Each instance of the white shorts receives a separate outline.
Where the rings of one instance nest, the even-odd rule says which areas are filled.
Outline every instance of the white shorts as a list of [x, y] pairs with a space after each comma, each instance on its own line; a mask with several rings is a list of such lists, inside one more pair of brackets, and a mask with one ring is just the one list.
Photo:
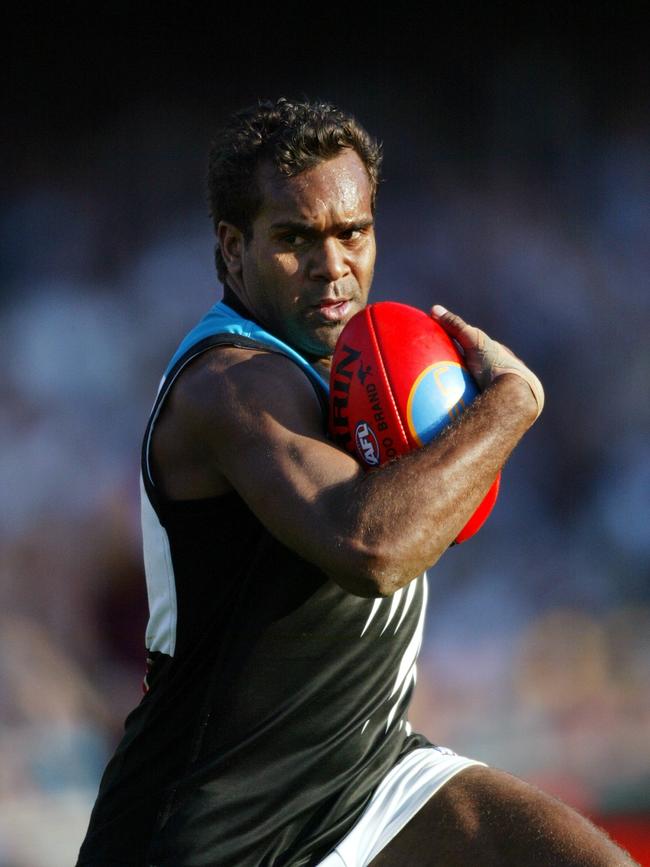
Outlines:
[[379, 852], [387, 845], [418, 811], [441, 787], [462, 770], [473, 765], [484, 765], [484, 763], [460, 756], [443, 747], [429, 747], [414, 749], [395, 765], [378, 786], [362, 815], [348, 834], [339, 842], [334, 850], [317, 867], [366, 867]]

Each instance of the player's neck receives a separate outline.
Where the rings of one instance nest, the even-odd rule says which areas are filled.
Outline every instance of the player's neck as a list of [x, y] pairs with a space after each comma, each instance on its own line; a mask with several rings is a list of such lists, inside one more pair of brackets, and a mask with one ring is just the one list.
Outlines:
[[307, 357], [313, 367], [327, 380], [329, 379], [332, 358], [328, 356], [328, 357], [317, 359]]
[[[224, 283], [223, 298], [223, 302], [233, 310], [245, 318], [254, 322], [262, 327], [265, 327], [261, 321], [250, 311], [231, 287], [226, 283]], [[302, 353], [306, 360], [327, 379], [329, 375], [331, 364], [331, 356], [320, 358]]]
[[223, 296], [223, 301], [225, 304], [245, 318], [254, 322], [259, 325], [263, 325], [246, 306], [232, 288], [226, 283], [224, 283]]

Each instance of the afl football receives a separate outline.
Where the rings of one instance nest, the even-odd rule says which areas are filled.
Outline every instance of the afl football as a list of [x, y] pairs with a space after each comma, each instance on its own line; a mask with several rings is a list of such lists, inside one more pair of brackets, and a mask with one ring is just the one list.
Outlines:
[[[429, 442], [462, 413], [478, 394], [479, 390], [455, 344], [440, 325], [424, 312], [413, 307], [395, 302], [378, 302], [367, 306], [348, 322], [338, 339], [331, 364], [329, 430], [334, 441], [353, 455], [369, 470]], [[500, 472], [489, 491], [455, 541], [461, 543], [477, 532], [489, 515], [497, 498], [500, 481]]]

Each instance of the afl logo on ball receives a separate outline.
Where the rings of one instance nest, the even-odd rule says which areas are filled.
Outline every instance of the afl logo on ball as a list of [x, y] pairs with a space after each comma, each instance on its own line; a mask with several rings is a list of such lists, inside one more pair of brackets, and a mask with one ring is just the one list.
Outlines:
[[357, 449], [363, 461], [370, 466], [379, 466], [379, 447], [377, 439], [371, 427], [364, 421], [357, 423], [355, 431], [355, 440]]

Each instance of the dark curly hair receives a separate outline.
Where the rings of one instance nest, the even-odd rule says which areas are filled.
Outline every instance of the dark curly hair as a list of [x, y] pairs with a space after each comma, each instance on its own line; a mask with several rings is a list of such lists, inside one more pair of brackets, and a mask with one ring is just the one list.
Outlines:
[[[349, 115], [329, 104], [318, 102], [293, 102], [281, 97], [276, 102], [264, 101], [235, 113], [211, 145], [208, 168], [208, 195], [215, 232], [221, 220], [231, 223], [242, 231], [246, 243], [250, 240], [253, 222], [262, 204], [256, 173], [257, 166], [262, 160], [270, 161], [284, 176], [294, 176], [324, 160], [336, 157], [345, 147], [354, 149], [366, 167], [371, 187], [372, 208], [374, 212], [381, 160], [381, 146]], [[223, 282], [228, 271], [217, 242], [215, 257], [219, 279]]]

